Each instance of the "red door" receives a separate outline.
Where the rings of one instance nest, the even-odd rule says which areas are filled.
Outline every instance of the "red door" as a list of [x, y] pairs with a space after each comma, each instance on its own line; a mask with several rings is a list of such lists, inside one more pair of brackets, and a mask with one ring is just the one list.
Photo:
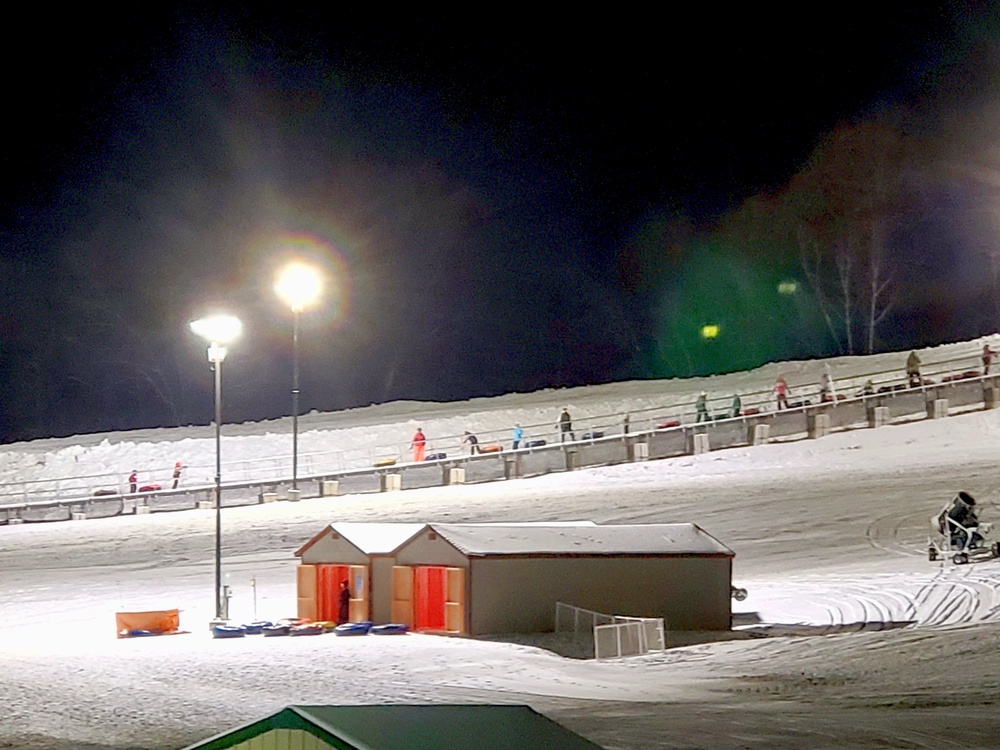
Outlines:
[[335, 565], [323, 564], [317, 566], [316, 596], [317, 602], [317, 611], [316, 620], [321, 621], [337, 621], [339, 610], [339, 594], [341, 581], [349, 581], [350, 567], [345, 565]]
[[441, 567], [418, 567], [415, 571], [415, 630], [446, 630], [446, 609], [447, 597], [446, 578], [447, 568]]

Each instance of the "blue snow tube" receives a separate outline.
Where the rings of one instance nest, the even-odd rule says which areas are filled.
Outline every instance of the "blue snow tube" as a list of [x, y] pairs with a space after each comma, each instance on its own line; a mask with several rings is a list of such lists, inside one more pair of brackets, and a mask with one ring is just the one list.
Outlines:
[[272, 625], [271, 621], [257, 621], [243, 626], [247, 635], [257, 635], [262, 634], [264, 628]]
[[333, 632], [338, 636], [344, 636], [367, 635], [372, 627], [372, 623], [368, 621], [356, 623], [345, 623], [337, 626]]
[[219, 625], [215, 625], [212, 629], [213, 638], [237, 638], [244, 637], [246, 633], [244, 626]]
[[289, 635], [291, 626], [287, 624], [277, 624], [275, 625], [264, 626], [262, 629], [262, 633], [264, 637], [286, 636]]
[[370, 630], [371, 634], [376, 635], [393, 635], [406, 634], [409, 628], [408, 625], [401, 623], [389, 623], [373, 626]]

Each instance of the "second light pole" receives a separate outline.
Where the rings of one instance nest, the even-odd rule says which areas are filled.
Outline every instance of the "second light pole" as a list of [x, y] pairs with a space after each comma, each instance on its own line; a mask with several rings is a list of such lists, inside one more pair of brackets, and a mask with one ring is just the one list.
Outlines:
[[227, 352], [226, 345], [238, 338], [242, 330], [242, 324], [238, 318], [227, 315], [214, 315], [191, 322], [190, 327], [193, 332], [206, 340], [209, 345], [207, 351], [209, 362], [214, 372], [215, 438], [215, 616], [212, 625], [223, 624], [228, 618], [228, 602], [222, 585], [221, 562], [221, 421], [222, 389], [221, 371]]
[[275, 285], [275, 291], [289, 306], [293, 314], [293, 362], [292, 385], [292, 431], [293, 435], [292, 456], [292, 490], [289, 499], [298, 500], [298, 417], [300, 409], [299, 404], [299, 314], [304, 310], [314, 305], [319, 299], [322, 286], [322, 278], [320, 272], [313, 266], [303, 262], [297, 261], [288, 264], [279, 271]]

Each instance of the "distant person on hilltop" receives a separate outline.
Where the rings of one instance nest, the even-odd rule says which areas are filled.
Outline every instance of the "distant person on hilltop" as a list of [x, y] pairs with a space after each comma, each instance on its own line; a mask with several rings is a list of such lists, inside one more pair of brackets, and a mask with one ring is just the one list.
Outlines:
[[518, 449], [524, 437], [524, 432], [520, 423], [515, 423], [513, 431], [512, 447], [513, 451]]
[[989, 343], [985, 343], [983, 349], [982, 355], [983, 371], [983, 375], [985, 376], [989, 375], [990, 366], [995, 354], [991, 349]]
[[908, 381], [910, 387], [916, 387], [921, 385], [922, 381], [920, 372], [921, 360], [915, 351], [911, 351], [906, 362], [906, 374]]
[[465, 431], [462, 443], [463, 446], [468, 446], [470, 455], [475, 455], [479, 453], [478, 438], [469, 431]]
[[707, 393], [703, 389], [700, 393], [696, 401], [696, 422], [709, 421], [709, 417], [707, 409]]
[[774, 395], [775, 393], [777, 409], [779, 410], [788, 408], [788, 402], [789, 388], [787, 382], [783, 376], [779, 376], [776, 381], [773, 390]]
[[568, 411], [568, 407], [564, 407], [560, 415], [559, 420], [557, 425], [560, 431], [560, 438], [561, 442], [565, 442], [568, 435], [569, 441], [575, 441], [575, 436], [572, 429], [572, 424], [570, 415]]
[[411, 441], [411, 447], [413, 450], [413, 462], [421, 462], [425, 459], [426, 443], [427, 441], [425, 436], [420, 427], [418, 427]]
[[820, 386], [820, 403], [833, 401], [833, 396], [832, 381], [830, 375], [825, 372], [821, 375]]

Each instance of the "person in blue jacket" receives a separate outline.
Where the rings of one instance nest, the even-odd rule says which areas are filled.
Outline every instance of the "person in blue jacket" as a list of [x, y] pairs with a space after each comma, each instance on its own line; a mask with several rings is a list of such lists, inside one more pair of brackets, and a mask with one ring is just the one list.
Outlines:
[[513, 432], [512, 450], [513, 448], [515, 450], [519, 448], [520, 444], [523, 439], [524, 433], [520, 423], [516, 423]]

